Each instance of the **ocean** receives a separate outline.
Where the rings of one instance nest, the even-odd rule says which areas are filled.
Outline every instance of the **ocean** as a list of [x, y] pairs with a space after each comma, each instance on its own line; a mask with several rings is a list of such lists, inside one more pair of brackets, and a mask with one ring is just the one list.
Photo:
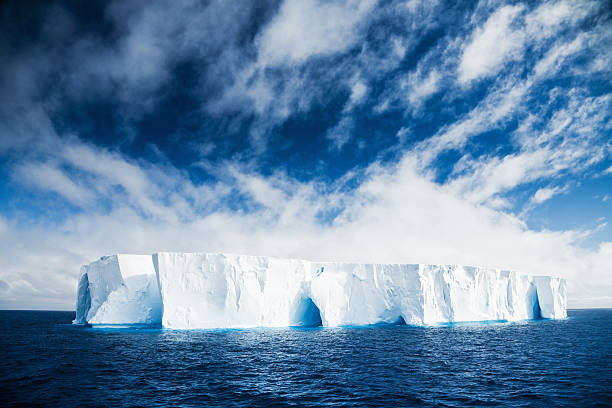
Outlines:
[[470, 406], [551, 407], [612, 406], [612, 309], [568, 310], [569, 319], [531, 321], [512, 323], [464, 324], [435, 327], [398, 326], [177, 331], [151, 328], [95, 328], [70, 325], [74, 312], [0, 311], [0, 406], [54, 406], [58, 407], [107, 406], [219, 406], [269, 407], [294, 406], [442, 406], [449, 407]]

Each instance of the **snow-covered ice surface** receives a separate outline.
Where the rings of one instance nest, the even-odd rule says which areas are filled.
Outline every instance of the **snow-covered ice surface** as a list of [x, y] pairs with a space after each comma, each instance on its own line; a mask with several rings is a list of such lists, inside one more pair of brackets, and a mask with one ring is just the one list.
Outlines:
[[487, 321], [514, 321], [538, 318], [566, 318], [565, 280], [554, 277], [525, 275], [512, 271], [454, 265], [323, 263], [292, 259], [226, 254], [161, 252], [151, 255], [117, 255], [106, 257], [82, 267], [77, 296], [77, 315], [75, 323], [105, 324], [160, 324], [164, 327], [176, 329], [305, 326], [334, 326], [405, 322], [414, 325], [432, 325], [456, 322]]

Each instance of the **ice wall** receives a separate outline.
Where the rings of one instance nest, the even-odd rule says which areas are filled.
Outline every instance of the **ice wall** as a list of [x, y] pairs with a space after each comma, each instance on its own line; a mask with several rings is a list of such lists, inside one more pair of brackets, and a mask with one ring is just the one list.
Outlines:
[[300, 300], [309, 297], [310, 281], [312, 273], [311, 263], [307, 261], [253, 256], [214, 254], [157, 253], [153, 255], [153, 262], [159, 278], [160, 289], [164, 307], [162, 326], [181, 329], [190, 328], [248, 327], [261, 326], [272, 327], [295, 325], [302, 316], [297, 315]]
[[153, 265], [151, 256], [145, 255], [127, 255], [122, 254], [103, 257], [96, 261], [82, 267], [78, 288], [75, 323], [104, 324], [157, 324], [161, 321], [162, 305], [155, 271]]
[[314, 325], [333, 326], [404, 322], [408, 324], [423, 325], [468, 321], [512, 321], [537, 318], [565, 318], [565, 280], [543, 276], [533, 277], [510, 271], [453, 265], [319, 263], [302, 260], [240, 255], [197, 253], [164, 253], [148, 256], [119, 255], [104, 258], [82, 268], [77, 297], [77, 323], [148, 323], [176, 329], [205, 328], [304, 326]]
[[538, 299], [542, 317], [554, 319], [567, 317], [566, 308], [566, 280], [557, 277], [541, 276], [535, 276], [534, 280], [537, 290]]
[[363, 325], [384, 322], [392, 323], [402, 319], [408, 324], [424, 325], [466, 321], [512, 321], [535, 318], [534, 309], [537, 299], [537, 288], [531, 277], [514, 272], [454, 265], [366, 264], [330, 263], [316, 265], [325, 271], [313, 280], [311, 292], [314, 302], [320, 307], [323, 321], [330, 325]]

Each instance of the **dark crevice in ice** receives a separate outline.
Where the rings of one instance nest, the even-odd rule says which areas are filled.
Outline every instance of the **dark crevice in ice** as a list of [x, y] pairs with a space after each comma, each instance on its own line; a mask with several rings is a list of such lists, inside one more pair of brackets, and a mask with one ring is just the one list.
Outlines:
[[538, 320], [542, 319], [542, 315], [538, 297], [537, 288], [535, 294], [535, 299], [533, 307], [533, 318], [534, 320]]

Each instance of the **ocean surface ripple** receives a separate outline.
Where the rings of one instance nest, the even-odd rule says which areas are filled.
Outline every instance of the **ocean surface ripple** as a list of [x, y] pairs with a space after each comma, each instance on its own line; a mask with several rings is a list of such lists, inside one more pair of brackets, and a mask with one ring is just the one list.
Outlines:
[[383, 326], [354, 328], [268, 329], [177, 331], [146, 328], [93, 328], [70, 325], [74, 312], [0, 311], [0, 406], [267, 406], [444, 406], [448, 407], [469, 406], [612, 406], [612, 309], [588, 310], [569, 310], [569, 319], [556, 321], [548, 320], [501, 324], [462, 324], [440, 327]]

